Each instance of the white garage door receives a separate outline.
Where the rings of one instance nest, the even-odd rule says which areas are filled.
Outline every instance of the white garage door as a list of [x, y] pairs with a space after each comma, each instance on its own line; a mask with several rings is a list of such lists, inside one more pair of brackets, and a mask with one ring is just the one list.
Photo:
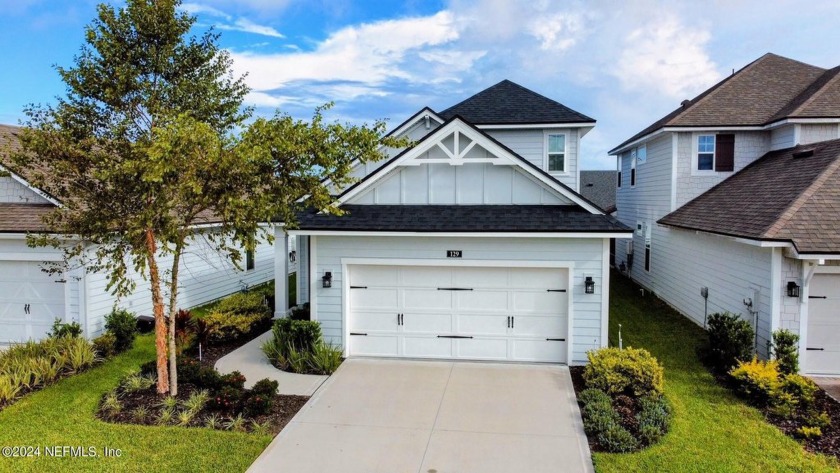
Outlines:
[[349, 330], [349, 355], [425, 358], [565, 362], [567, 350], [568, 274], [566, 269], [539, 268], [443, 267], [355, 265], [349, 267], [350, 299]]
[[807, 372], [817, 374], [840, 374], [840, 274], [815, 274], [810, 283], [808, 310], [808, 325], [806, 347], [806, 356]]
[[41, 271], [39, 263], [27, 261], [0, 261], [0, 343], [20, 342], [25, 340], [43, 338], [49, 331], [55, 318], [64, 318], [65, 306], [65, 285], [56, 281], [58, 277], [49, 275]]

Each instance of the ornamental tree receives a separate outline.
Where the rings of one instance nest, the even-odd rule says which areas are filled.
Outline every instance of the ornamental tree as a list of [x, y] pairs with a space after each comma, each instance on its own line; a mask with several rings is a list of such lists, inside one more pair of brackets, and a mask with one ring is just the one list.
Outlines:
[[[405, 143], [383, 136], [384, 122], [369, 127], [325, 123], [319, 108], [311, 122], [297, 121], [281, 113], [246, 124], [252, 110], [242, 107], [248, 89], [242, 77], [232, 76], [230, 56], [218, 46], [219, 35], [211, 30], [197, 36], [189, 35], [196, 18], [178, 10], [180, 0], [129, 0], [122, 9], [99, 4], [97, 17], [86, 29], [86, 39], [71, 68], [56, 67], [68, 90], [54, 105], [27, 107], [20, 152], [12, 154], [13, 163], [35, 185], [62, 203], [44, 219], [51, 233], [29, 235], [29, 244], [63, 249], [65, 264], [107, 274], [109, 291], [122, 298], [136, 289], [133, 272], [150, 281], [155, 322], [158, 392], [177, 394], [174, 322], [177, 309], [180, 256], [199, 236], [238, 267], [244, 250], [253, 250], [260, 236], [270, 241], [273, 233], [265, 224], [280, 218], [292, 228], [303, 197], [319, 207], [328, 209], [331, 199], [326, 180], [340, 185], [349, 182], [352, 162], [381, 159], [380, 145], [401, 146]], [[172, 264], [163, 269], [158, 262], [169, 256]]]

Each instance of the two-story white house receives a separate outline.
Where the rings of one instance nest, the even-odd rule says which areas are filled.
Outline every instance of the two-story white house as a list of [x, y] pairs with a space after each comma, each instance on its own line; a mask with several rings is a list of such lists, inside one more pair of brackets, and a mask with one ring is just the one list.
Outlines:
[[633, 239], [616, 245], [616, 262], [632, 278], [701, 326], [708, 314], [723, 311], [739, 313], [757, 327], [756, 350], [765, 357], [773, 330], [788, 329], [800, 334], [801, 370], [811, 374], [840, 374], [840, 144], [840, 67], [828, 70], [768, 53], [683, 105], [613, 149], [620, 175], [617, 190], [617, 219], [635, 229]]
[[[345, 189], [337, 189], [337, 205], [347, 213], [338, 217], [313, 210], [300, 213], [298, 228], [288, 231], [298, 239], [298, 302], [310, 302], [312, 318], [321, 322], [326, 339], [342, 346], [346, 357], [364, 356], [583, 363], [586, 351], [607, 345], [609, 277], [609, 239], [630, 237], [631, 231], [578, 193], [579, 141], [596, 124], [593, 119], [509, 81], [503, 81], [439, 113], [426, 107], [393, 130], [392, 135], [409, 137], [415, 142], [408, 148], [390, 151], [390, 158], [354, 169], [359, 181]], [[285, 299], [284, 285], [276, 284], [278, 301]], [[279, 275], [285, 260], [277, 256]]]

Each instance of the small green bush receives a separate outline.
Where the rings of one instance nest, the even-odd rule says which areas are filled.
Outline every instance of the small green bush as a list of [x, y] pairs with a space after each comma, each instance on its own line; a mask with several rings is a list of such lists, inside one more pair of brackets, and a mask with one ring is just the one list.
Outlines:
[[53, 323], [51, 330], [48, 334], [48, 337], [55, 338], [62, 338], [73, 337], [73, 338], [81, 336], [82, 328], [78, 322], [74, 322], [64, 323], [60, 318], [56, 318]]
[[597, 439], [598, 443], [608, 452], [619, 453], [631, 452], [639, 448], [639, 441], [625, 428], [618, 424], [614, 424], [598, 434]]
[[582, 391], [578, 397], [578, 399], [583, 405], [587, 405], [591, 403], [597, 403], [611, 405], [611, 400], [609, 396], [603, 391], [599, 389], [590, 388]]
[[310, 310], [310, 305], [308, 302], [303, 304], [292, 309], [290, 313], [289, 318], [293, 320], [302, 320], [307, 321], [311, 319]]
[[727, 312], [722, 313], [716, 313], [709, 316], [707, 322], [709, 342], [706, 352], [706, 359], [713, 369], [723, 373], [728, 372], [741, 361], [749, 361], [753, 356], [755, 332], [749, 322], [742, 320], [739, 316]]
[[221, 375], [221, 385], [224, 387], [231, 387], [240, 390], [244, 389], [244, 385], [246, 381], [246, 377], [242, 373], [238, 371], [234, 371], [228, 374]]
[[[640, 410], [636, 417], [639, 425], [640, 434], [644, 428], [652, 428], [657, 430], [660, 437], [669, 430], [671, 409], [664, 397], [643, 397], [638, 400], [640, 408]], [[653, 442], [645, 441], [646, 445]], [[651, 432], [648, 432], [649, 437]]]
[[[306, 353], [312, 350], [322, 338], [320, 323], [316, 321], [293, 320], [290, 318], [281, 318], [274, 322], [272, 329], [274, 337], [281, 349], [286, 350], [293, 348], [300, 352]], [[283, 355], [288, 358], [288, 351]]]
[[620, 423], [620, 417], [617, 412], [613, 409], [611, 405], [606, 405], [601, 402], [594, 402], [585, 405], [582, 411], [583, 415], [584, 431], [590, 436], [596, 437], [601, 433]]
[[811, 440], [820, 438], [823, 434], [821, 429], [818, 427], [814, 427], [802, 426], [795, 430], [794, 435], [805, 440]]
[[277, 381], [266, 378], [256, 382], [250, 391], [253, 393], [257, 393], [266, 396], [276, 396], [279, 387], [279, 383]]
[[206, 324], [208, 333], [207, 339], [210, 344], [216, 344], [225, 343], [237, 340], [249, 334], [258, 326], [270, 318], [266, 313], [236, 314], [214, 310], [202, 318]]
[[322, 375], [330, 375], [334, 373], [342, 362], [342, 353], [341, 349], [330, 344], [325, 343], [321, 341], [316, 344], [309, 353], [307, 357], [307, 363], [309, 367], [309, 372]]
[[105, 328], [116, 337], [115, 347], [117, 352], [120, 353], [129, 349], [132, 347], [137, 333], [137, 320], [135, 314], [122, 309], [116, 309], [106, 316]]
[[[808, 411], [814, 407], [816, 394], [819, 388], [813, 381], [806, 377], [796, 374], [788, 374], [781, 378], [779, 389], [783, 393], [789, 394], [795, 401], [798, 410]], [[781, 371], [781, 363], [779, 367]]]
[[270, 312], [268, 307], [265, 303], [265, 296], [260, 292], [255, 291], [244, 293], [235, 293], [219, 301], [213, 311], [231, 314], [245, 315], [260, 314], [266, 316], [270, 316]]
[[273, 402], [274, 396], [268, 396], [262, 393], [258, 393], [250, 392], [245, 398], [243, 402], [243, 410], [247, 416], [255, 417], [266, 414], [270, 412]]
[[828, 428], [831, 424], [831, 419], [829, 415], [825, 412], [818, 413], [820, 414], [813, 413], [805, 418], [805, 422], [807, 426], [812, 427], [817, 427], [823, 429]]
[[72, 373], [78, 373], [89, 368], [102, 359], [97, 354], [92, 344], [83, 338], [70, 338], [65, 351], [66, 361], [68, 370]]
[[242, 390], [230, 386], [226, 386], [214, 393], [213, 393], [207, 401], [207, 407], [212, 410], [221, 410], [226, 411], [237, 410], [242, 396]]
[[637, 397], [645, 395], [660, 395], [663, 390], [663, 369], [656, 359], [647, 350], [628, 348], [624, 349], [614, 348], [603, 348], [587, 352], [589, 362], [584, 371], [584, 377], [587, 387], [599, 389], [611, 395], [625, 394]]
[[773, 332], [771, 348], [773, 355], [778, 362], [779, 371], [783, 374], [794, 374], [799, 372], [799, 353], [798, 348], [799, 336], [788, 330], [782, 329]]
[[99, 355], [104, 358], [109, 358], [117, 354], [116, 344], [117, 342], [116, 336], [112, 333], [107, 331], [98, 337], [92, 340], [94, 348]]

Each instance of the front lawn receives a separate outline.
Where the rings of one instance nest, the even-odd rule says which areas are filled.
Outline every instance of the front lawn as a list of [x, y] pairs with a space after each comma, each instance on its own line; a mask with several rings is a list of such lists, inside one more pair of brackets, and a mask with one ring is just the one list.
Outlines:
[[642, 297], [638, 287], [625, 278], [614, 274], [611, 280], [610, 323], [610, 345], [618, 345], [618, 325], [622, 324], [623, 345], [648, 349], [665, 367], [665, 394], [673, 406], [672, 428], [660, 443], [640, 452], [628, 454], [594, 453], [593, 457], [597, 472], [719, 472], [740, 471], [763, 472], [792, 471], [837, 471], [840, 463], [831, 458], [806, 452], [802, 446], [765, 421], [758, 410], [749, 406], [718, 384], [697, 358], [696, 350], [705, 338], [705, 332], [650, 294]]
[[[155, 427], [111, 424], [96, 420], [95, 413], [101, 396], [115, 387], [123, 376], [137, 370], [141, 364], [154, 358], [154, 346], [152, 336], [140, 336], [133, 349], [85, 373], [65, 379], [43, 390], [27, 396], [0, 412], [0, 446], [41, 446], [41, 456], [36, 458], [6, 458], [0, 455], [0, 471], [26, 472], [63, 471], [157, 471], [162, 472], [245, 471], [271, 440], [271, 436], [218, 431], [203, 428]], [[94, 447], [101, 456], [105, 447], [121, 450], [121, 457], [69, 457], [59, 458], [46, 456], [46, 446]]]

